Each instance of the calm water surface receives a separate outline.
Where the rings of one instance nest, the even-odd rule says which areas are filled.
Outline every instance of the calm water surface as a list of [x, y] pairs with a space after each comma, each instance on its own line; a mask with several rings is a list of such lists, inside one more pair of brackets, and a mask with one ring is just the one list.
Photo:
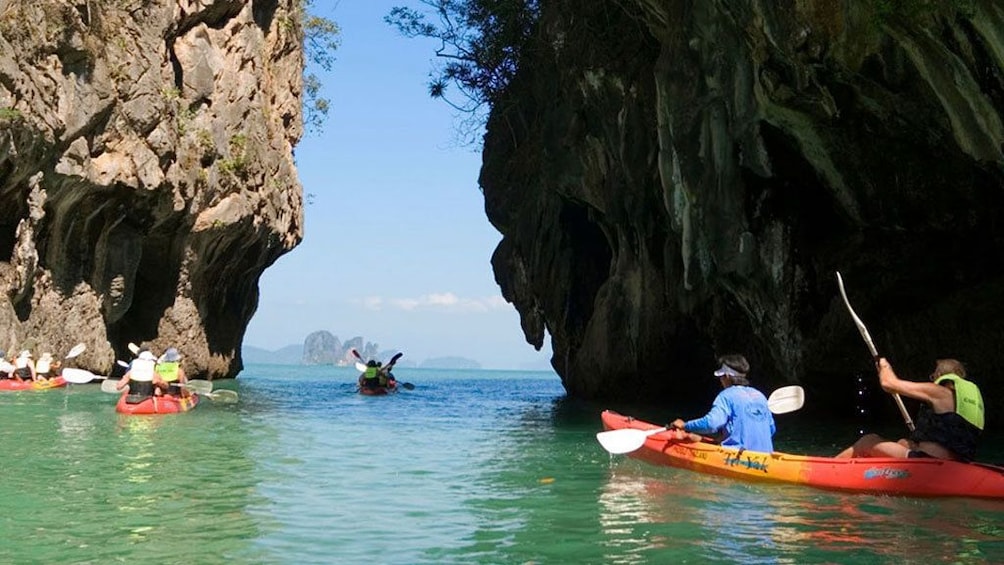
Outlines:
[[[836, 494], [800, 487], [748, 484], [609, 456], [595, 441], [601, 406], [567, 401], [555, 374], [543, 372], [397, 370], [398, 378], [417, 387], [390, 397], [363, 397], [355, 394], [353, 369], [259, 365], [248, 367], [238, 380], [221, 384], [240, 393], [238, 405], [204, 403], [188, 414], [146, 417], [116, 415], [113, 398], [94, 384], [42, 392], [0, 394], [0, 563], [306, 563], [495, 564], [594, 563], [629, 564], [708, 563], [1004, 563], [1004, 503], [963, 499], [929, 500]], [[778, 450], [825, 454], [855, 439], [854, 426], [811, 424], [804, 415], [779, 417]], [[619, 405], [610, 408], [663, 421], [676, 414], [643, 414]], [[1003, 459], [997, 442], [990, 453]]]

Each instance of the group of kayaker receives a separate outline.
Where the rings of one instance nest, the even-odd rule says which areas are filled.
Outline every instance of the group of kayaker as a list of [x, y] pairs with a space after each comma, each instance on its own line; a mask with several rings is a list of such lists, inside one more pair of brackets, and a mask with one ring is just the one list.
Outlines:
[[36, 363], [29, 349], [24, 349], [8, 360], [0, 350], [0, 380], [10, 379], [22, 382], [32, 381], [37, 382], [47, 381], [48, 379], [59, 375], [61, 367], [60, 361], [54, 359], [50, 352], [43, 352]]
[[380, 362], [372, 359], [367, 361], [365, 370], [360, 376], [358, 380], [358, 385], [362, 390], [373, 391], [384, 389], [389, 390], [396, 388], [396, 380], [391, 371], [396, 358], [385, 366]]
[[[914, 382], [900, 379], [885, 358], [878, 358], [876, 365], [880, 383], [884, 391], [912, 398], [922, 402], [917, 424], [910, 437], [893, 442], [874, 434], [864, 435], [852, 446], [839, 453], [836, 457], [890, 457], [907, 458], [928, 457], [967, 461], [974, 460], [984, 424], [984, 403], [978, 386], [966, 378], [966, 371], [962, 363], [954, 359], [939, 359], [930, 378], [931, 382]], [[678, 418], [666, 426], [694, 434], [723, 433], [722, 445], [766, 453], [773, 452], [772, 440], [776, 426], [765, 396], [750, 385], [747, 376], [751, 367], [743, 355], [729, 354], [718, 358], [719, 368], [714, 373], [723, 388], [713, 402], [710, 410], [702, 418], [686, 421]]]
[[176, 347], [170, 347], [158, 358], [146, 347], [140, 347], [136, 353], [136, 358], [130, 363], [128, 371], [118, 382], [116, 386], [116, 390], [122, 390], [129, 386], [129, 398], [136, 402], [141, 401], [151, 396], [161, 396], [165, 394], [180, 397], [188, 396], [189, 391], [181, 385], [187, 384], [188, 380], [184, 370], [181, 365], [182, 356]]

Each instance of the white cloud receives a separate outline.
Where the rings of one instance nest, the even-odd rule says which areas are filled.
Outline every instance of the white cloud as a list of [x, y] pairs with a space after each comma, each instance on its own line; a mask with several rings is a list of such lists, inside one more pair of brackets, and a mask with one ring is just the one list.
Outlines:
[[407, 311], [427, 310], [434, 310], [450, 312], [485, 312], [502, 309], [509, 307], [507, 302], [501, 296], [494, 296], [482, 298], [462, 298], [451, 292], [432, 293], [410, 298], [404, 298], [384, 299], [380, 297], [366, 297], [361, 301], [365, 308], [372, 310], [381, 310], [385, 305]]

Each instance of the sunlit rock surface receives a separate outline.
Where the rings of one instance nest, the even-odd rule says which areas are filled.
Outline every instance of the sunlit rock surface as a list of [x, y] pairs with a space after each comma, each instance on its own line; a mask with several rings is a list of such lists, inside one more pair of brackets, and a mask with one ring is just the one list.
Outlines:
[[297, 0], [148, 0], [143, 2], [25, 1], [0, 1], [0, 287], [0, 350], [30, 346], [60, 354], [79, 341], [89, 346], [77, 364], [101, 373], [111, 369], [115, 359], [128, 358], [127, 343], [149, 341], [157, 352], [173, 345], [182, 350], [189, 375], [214, 377], [234, 376], [240, 368], [239, 346], [258, 299], [258, 280], [264, 269], [302, 240], [303, 211], [292, 151], [301, 134], [302, 58], [299, 22], [290, 15]]

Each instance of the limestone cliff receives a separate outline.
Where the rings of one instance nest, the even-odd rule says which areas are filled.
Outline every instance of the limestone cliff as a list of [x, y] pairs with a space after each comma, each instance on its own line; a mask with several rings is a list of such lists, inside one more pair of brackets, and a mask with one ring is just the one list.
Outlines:
[[301, 135], [302, 54], [297, 0], [153, 0], [113, 2], [86, 0], [0, 0], [0, 288], [0, 349], [33, 347], [61, 353], [80, 340], [89, 346], [77, 364], [96, 371], [109, 371], [115, 359], [127, 357], [126, 343], [148, 341], [158, 351], [174, 344], [184, 353], [189, 374], [204, 377], [234, 376], [240, 369], [239, 346], [258, 299], [258, 280], [264, 269], [302, 240], [302, 201], [291, 150]]
[[838, 295], [834, 273], [841, 270], [852, 301], [883, 353], [907, 376], [924, 378], [939, 355], [968, 361], [992, 411], [1004, 409], [998, 351], [1004, 330], [1004, 8], [999, 1], [912, 2], [757, 0], [625, 0], [584, 3], [560, 0], [542, 3], [541, 21], [503, 100], [494, 106], [485, 142], [481, 180], [489, 218], [504, 236], [491, 259], [502, 294], [518, 308], [527, 340], [538, 347], [549, 332], [554, 350], [553, 364], [571, 394], [587, 397], [707, 397], [714, 354], [738, 350], [750, 356], [763, 389], [801, 381], [817, 402], [846, 405], [858, 372], [870, 373], [870, 358]]

